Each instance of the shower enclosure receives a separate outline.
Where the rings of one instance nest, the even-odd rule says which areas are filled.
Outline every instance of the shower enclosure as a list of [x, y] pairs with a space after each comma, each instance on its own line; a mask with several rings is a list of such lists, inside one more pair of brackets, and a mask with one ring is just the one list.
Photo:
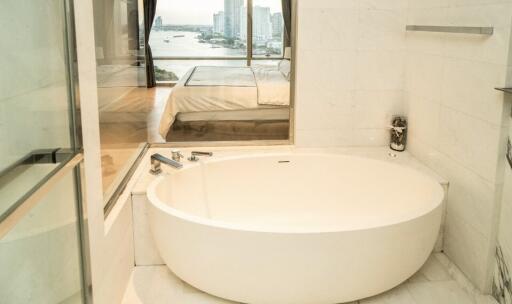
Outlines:
[[79, 105], [75, 92], [77, 86], [75, 42], [74, 37], [72, 0], [33, 1], [29, 0], [6, 0], [1, 3], [0, 18], [2, 24], [0, 31], [2, 55], [0, 61], [0, 164], [0, 302], [8, 304], [39, 303], [86, 303], [88, 299], [88, 270], [85, 252], [87, 247], [81, 192], [80, 173], [83, 157], [80, 144]]

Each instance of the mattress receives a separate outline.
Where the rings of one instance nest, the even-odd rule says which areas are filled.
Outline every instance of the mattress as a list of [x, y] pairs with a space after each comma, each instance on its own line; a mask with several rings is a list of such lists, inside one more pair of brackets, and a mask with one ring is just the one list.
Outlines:
[[[195, 67], [188, 72], [177, 84], [173, 89], [168, 99], [160, 122], [159, 133], [165, 138], [177, 115], [199, 113], [200, 121], [208, 117], [219, 120], [217, 117], [234, 117], [237, 113], [232, 111], [272, 109], [278, 107], [289, 109], [290, 91], [289, 81], [277, 70], [272, 70], [261, 68], [239, 68], [211, 67], [198, 69], [203, 72], [194, 78]], [[249, 80], [247, 79], [248, 71], [253, 75], [256, 86], [247, 86]], [[243, 113], [245, 118], [251, 115], [258, 115], [257, 118], [261, 118], [267, 111], [256, 114], [256, 112]], [[190, 79], [193, 79], [192, 86], [187, 85]], [[225, 115], [217, 112], [231, 112]], [[216, 112], [208, 115], [203, 112]], [[236, 74], [240, 76], [238, 83]], [[194, 119], [198, 118], [195, 114]]]

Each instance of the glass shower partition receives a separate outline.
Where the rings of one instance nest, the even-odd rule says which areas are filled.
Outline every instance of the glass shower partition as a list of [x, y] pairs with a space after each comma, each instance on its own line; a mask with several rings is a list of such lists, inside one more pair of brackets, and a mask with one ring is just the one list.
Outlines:
[[0, 16], [2, 23], [0, 30], [1, 41], [0, 74], [0, 302], [8, 304], [39, 303], [87, 303], [87, 270], [84, 249], [87, 245], [84, 237], [83, 210], [81, 195], [80, 168], [83, 158], [78, 134], [79, 108], [75, 94], [77, 82], [72, 0], [53, 0], [43, 1], [21, 0], [4, 0], [1, 5]]

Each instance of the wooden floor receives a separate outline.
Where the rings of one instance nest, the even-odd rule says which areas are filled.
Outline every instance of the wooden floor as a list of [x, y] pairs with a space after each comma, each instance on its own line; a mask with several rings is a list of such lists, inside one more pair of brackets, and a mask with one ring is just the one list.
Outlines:
[[171, 88], [160, 88], [156, 89], [136, 88], [119, 88], [106, 88], [99, 90], [99, 107], [102, 172], [103, 191], [106, 198], [116, 188], [121, 178], [133, 163], [133, 159], [139, 154], [143, 145], [148, 142], [166, 142], [158, 133], [158, 127], [163, 109]]

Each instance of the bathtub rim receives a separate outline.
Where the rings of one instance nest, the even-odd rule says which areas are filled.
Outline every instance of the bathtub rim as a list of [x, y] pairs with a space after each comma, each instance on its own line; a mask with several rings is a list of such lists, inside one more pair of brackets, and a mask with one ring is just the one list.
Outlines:
[[211, 219], [179, 210], [162, 201], [156, 193], [156, 189], [163, 180], [169, 177], [170, 173], [165, 173], [159, 176], [148, 185], [146, 195], [151, 205], [160, 211], [186, 221], [215, 228], [237, 231], [264, 233], [293, 234], [313, 234], [363, 231], [367, 230], [393, 226], [412, 221], [425, 216], [436, 211], [437, 209], [442, 207], [445, 196], [445, 192], [441, 184], [432, 177], [412, 167], [359, 155], [355, 155], [321, 152], [265, 152], [246, 154], [228, 155], [207, 159], [202, 159], [198, 162], [192, 163], [186, 163], [183, 169], [186, 169], [201, 166], [204, 164], [213, 163], [231, 160], [255, 158], [261, 157], [305, 155], [308, 156], [330, 156], [352, 158], [357, 158], [398, 167], [404, 170], [408, 170], [413, 171], [417, 174], [422, 176], [436, 186], [438, 202], [432, 206], [413, 216], [400, 220], [390, 221], [386, 223], [354, 228], [336, 229], [302, 229], [281, 227], [277, 228], [269, 228], [262, 225], [248, 225], [238, 224], [231, 222]]

